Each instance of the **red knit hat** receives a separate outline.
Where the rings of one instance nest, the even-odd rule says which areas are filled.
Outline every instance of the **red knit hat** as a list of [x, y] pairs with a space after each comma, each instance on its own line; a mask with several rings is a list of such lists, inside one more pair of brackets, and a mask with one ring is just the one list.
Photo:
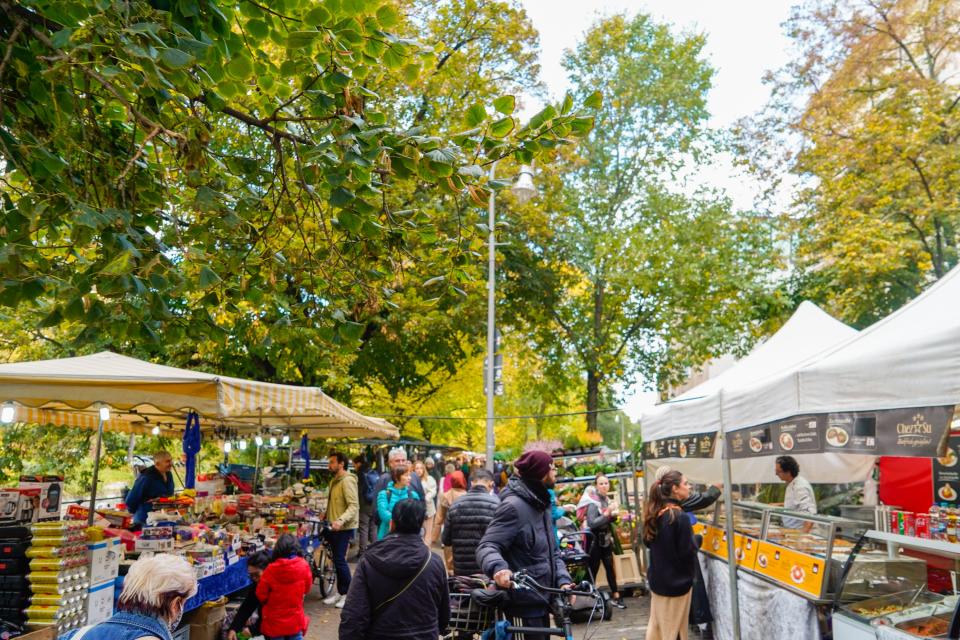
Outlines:
[[514, 463], [514, 467], [522, 478], [534, 480], [540, 480], [544, 478], [553, 466], [553, 460], [550, 454], [543, 451], [536, 450], [526, 452], [519, 457]]

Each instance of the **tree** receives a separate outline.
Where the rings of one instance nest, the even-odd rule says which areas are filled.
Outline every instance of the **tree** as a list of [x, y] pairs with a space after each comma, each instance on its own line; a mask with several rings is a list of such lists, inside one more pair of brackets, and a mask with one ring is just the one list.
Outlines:
[[[390, 303], [408, 268], [448, 240], [433, 211], [398, 207], [394, 192], [413, 184], [418, 192], [438, 189], [454, 200], [482, 202], [486, 192], [483, 165], [506, 155], [527, 159], [544, 146], [562, 145], [589, 130], [590, 120], [570, 107], [539, 127], [517, 127], [512, 97], [470, 104], [453, 128], [431, 133], [404, 119], [395, 99], [378, 95], [372, 88], [414, 84], [423, 70], [438, 67], [438, 53], [401, 34], [411, 29], [395, 3], [372, 0], [283, 1], [163, 0], [110, 3], [1, 0], [0, 5], [0, 151], [4, 159], [0, 225], [0, 306], [42, 312], [39, 328], [69, 349], [111, 348], [209, 369], [273, 380], [347, 387], [345, 371], [371, 317]], [[469, 258], [447, 250], [450, 262]]]
[[666, 384], [685, 367], [699, 363], [717, 351], [734, 346], [747, 333], [769, 263], [764, 226], [748, 216], [733, 216], [728, 199], [707, 190], [684, 196], [681, 170], [691, 174], [708, 159], [713, 143], [707, 124], [706, 96], [713, 72], [702, 57], [703, 36], [676, 34], [645, 16], [617, 15], [594, 24], [578, 47], [564, 56], [564, 65], [582, 100], [591, 86], [606, 96], [593, 131], [556, 171], [560, 179], [547, 197], [556, 208], [541, 237], [526, 237], [509, 250], [516, 273], [514, 287], [533, 287], [542, 318], [536, 338], [544, 351], [558, 358], [573, 358], [584, 377], [588, 429], [596, 431], [601, 399], [614, 383], [630, 380], [638, 374]]
[[742, 124], [741, 147], [752, 168], [771, 184], [792, 174], [800, 186], [783, 220], [796, 248], [795, 296], [823, 302], [829, 310], [856, 326], [864, 326], [892, 312], [957, 263], [960, 160], [957, 143], [960, 132], [960, 95], [952, 74], [960, 55], [960, 6], [946, 0], [847, 0], [811, 2], [796, 10], [785, 26], [799, 56], [770, 77], [773, 97], [762, 113]]

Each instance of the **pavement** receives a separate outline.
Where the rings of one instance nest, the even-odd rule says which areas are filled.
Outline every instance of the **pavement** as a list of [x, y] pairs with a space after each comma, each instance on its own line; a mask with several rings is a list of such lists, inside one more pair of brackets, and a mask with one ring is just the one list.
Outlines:
[[[638, 597], [628, 597], [624, 599], [627, 609], [623, 610], [615, 609], [611, 620], [594, 622], [589, 625], [582, 623], [574, 626], [574, 636], [576, 640], [637, 640], [645, 637], [650, 601], [648, 595]], [[316, 588], [307, 597], [305, 603], [306, 613], [312, 620], [305, 640], [338, 640], [338, 629], [341, 611], [332, 606], [324, 605]], [[697, 635], [691, 633], [691, 640], [698, 639]]]

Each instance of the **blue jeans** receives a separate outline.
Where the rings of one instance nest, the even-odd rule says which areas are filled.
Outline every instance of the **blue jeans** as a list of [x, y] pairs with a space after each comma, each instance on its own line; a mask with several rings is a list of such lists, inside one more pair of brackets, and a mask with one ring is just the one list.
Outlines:
[[303, 633], [298, 633], [293, 635], [279, 636], [272, 636], [274, 637], [264, 636], [268, 640], [303, 640]]
[[340, 595], [345, 595], [349, 588], [351, 580], [350, 570], [346, 558], [347, 553], [350, 543], [353, 538], [355, 530], [330, 531], [327, 533], [328, 539], [333, 549], [333, 558], [337, 576], [337, 590]]

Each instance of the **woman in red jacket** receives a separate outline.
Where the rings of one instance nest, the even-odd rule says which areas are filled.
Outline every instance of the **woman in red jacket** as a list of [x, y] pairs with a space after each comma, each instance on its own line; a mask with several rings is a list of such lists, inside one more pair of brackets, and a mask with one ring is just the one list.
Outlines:
[[313, 586], [313, 577], [309, 565], [302, 557], [297, 539], [292, 534], [283, 534], [275, 545], [271, 562], [264, 571], [257, 586], [256, 595], [262, 605], [261, 633], [269, 640], [302, 640], [310, 621], [304, 611], [304, 598]]

